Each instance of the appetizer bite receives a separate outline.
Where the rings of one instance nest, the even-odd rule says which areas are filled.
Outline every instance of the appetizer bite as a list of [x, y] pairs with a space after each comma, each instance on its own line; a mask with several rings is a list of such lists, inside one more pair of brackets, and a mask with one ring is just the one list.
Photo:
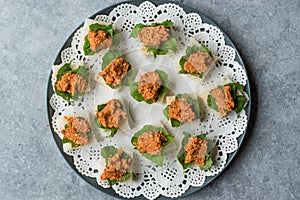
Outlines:
[[134, 38], [138, 38], [140, 42], [144, 45], [142, 49], [146, 51], [148, 53], [152, 53], [155, 59], [157, 55], [164, 55], [168, 53], [170, 51], [175, 53], [177, 50], [177, 43], [176, 38], [172, 36], [171, 31], [174, 25], [171, 21], [168, 20], [161, 23], [153, 23], [149, 25], [147, 25], [140, 23], [134, 26], [131, 33], [131, 37]]
[[88, 26], [88, 31], [87, 35], [84, 36], [84, 40], [83, 49], [85, 55], [93, 55], [103, 49], [106, 49], [110, 47], [115, 43], [116, 39], [114, 36], [118, 33], [114, 29], [112, 24], [108, 25], [100, 24], [97, 21], [87, 20], [85, 26]]
[[122, 57], [120, 55], [118, 51], [109, 51], [103, 56], [102, 65], [102, 72], [99, 73], [98, 76], [102, 77], [106, 84], [113, 89], [120, 87], [122, 85], [127, 85], [128, 83], [128, 79], [129, 77], [132, 73], [131, 65]]
[[222, 117], [226, 116], [229, 112], [234, 111], [239, 114], [247, 103], [247, 99], [245, 95], [241, 92], [244, 88], [244, 86], [240, 84], [236, 83], [230, 83], [223, 85], [219, 85], [218, 87], [211, 90], [207, 98], [207, 103], [209, 107], [210, 107], [219, 113]]
[[164, 72], [160, 70], [156, 70], [152, 72], [147, 72], [140, 76], [138, 82], [129, 83], [130, 91], [131, 96], [136, 100], [140, 102], [144, 101], [149, 104], [155, 103], [156, 102], [161, 99], [163, 99], [164, 96], [168, 90], [168, 75]]
[[127, 119], [127, 115], [124, 109], [123, 110], [123, 105], [116, 99], [112, 99], [106, 103], [97, 106], [97, 111], [95, 119], [95, 124], [106, 132], [110, 133], [109, 137], [113, 137], [118, 131], [121, 125], [124, 124]]
[[57, 95], [61, 96], [64, 99], [69, 102], [73, 100], [78, 100], [80, 96], [84, 96], [85, 92], [87, 91], [88, 85], [88, 74], [86, 69], [84, 66], [80, 66], [78, 63], [72, 64], [73, 61], [68, 62], [70, 63], [64, 64], [57, 72], [55, 68], [59, 67], [61, 66], [54, 66], [53, 69], [53, 73], [55, 77], [56, 75], [56, 81], [54, 84], [54, 89]]
[[168, 144], [175, 138], [169, 134], [166, 129], [162, 127], [158, 127], [151, 125], [145, 125], [141, 130], [134, 134], [134, 135], [131, 140], [131, 142], [135, 148], [136, 149], [146, 158], [160, 166], [164, 165], [163, 164], [163, 151]]
[[179, 94], [174, 97], [168, 99], [172, 99], [169, 104], [163, 111], [163, 113], [165, 116], [170, 122], [173, 128], [174, 127], [178, 127], [182, 125], [186, 122], [192, 122], [200, 118], [201, 113], [198, 101], [196, 99], [192, 99], [189, 95], [185, 94]]
[[61, 132], [63, 135], [62, 143], [70, 143], [72, 147], [72, 148], [77, 147], [83, 145], [85, 145], [89, 143], [89, 138], [90, 128], [88, 123], [84, 118], [78, 117], [72, 117], [64, 116], [66, 123], [63, 130], [61, 130]]
[[205, 170], [209, 170], [212, 166], [213, 162], [212, 157], [212, 151], [214, 147], [214, 144], [212, 140], [207, 139], [206, 134], [202, 134], [195, 136], [190, 136], [189, 132], [184, 132], [184, 137], [182, 141], [182, 148], [180, 151], [178, 155], [178, 160], [184, 169], [190, 168], [194, 164], [195, 164], [199, 165], [200, 169]]
[[110, 186], [114, 185], [117, 182], [121, 182], [125, 181], [132, 176], [132, 159], [128, 154], [124, 152], [122, 148], [117, 149], [116, 147], [112, 146], [108, 146], [101, 149], [101, 155], [104, 159], [105, 157], [106, 165], [106, 166], [103, 172], [100, 177], [101, 180], [107, 180]]
[[181, 68], [179, 72], [177, 73], [184, 74], [189, 74], [200, 78], [204, 78], [215, 64], [216, 60], [212, 53], [206, 46], [202, 45], [201, 45], [196, 41], [193, 38], [193, 43], [191, 43], [191, 46], [186, 47], [186, 55], [182, 56], [179, 62]]

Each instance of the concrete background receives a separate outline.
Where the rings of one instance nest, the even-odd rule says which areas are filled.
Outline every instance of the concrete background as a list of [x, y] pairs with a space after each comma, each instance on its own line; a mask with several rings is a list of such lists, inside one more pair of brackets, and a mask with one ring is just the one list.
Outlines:
[[[299, 64], [300, 54], [300, 0], [237, 0], [231, 1], [217, 0], [203, 1], [182, 0], [182, 2], [197, 9], [219, 24], [232, 39], [241, 53], [247, 67], [253, 90], [253, 112], [250, 128], [242, 147], [237, 156], [226, 171], [210, 185], [198, 192], [184, 199], [300, 199], [300, 150], [299, 146], [300, 134], [300, 88], [300, 68]], [[79, 177], [66, 163], [55, 144], [50, 131], [46, 111], [46, 86], [51, 67], [60, 48], [71, 33], [86, 18], [100, 10], [119, 1], [108, 0], [104, 1], [85, 1], [61, 0], [45, 1], [33, 0], [29, 1], [21, 0], [8, 1], [0, 0], [0, 58], [1, 62], [0, 95], [0, 199], [112, 199], [111, 197], [95, 189]]]

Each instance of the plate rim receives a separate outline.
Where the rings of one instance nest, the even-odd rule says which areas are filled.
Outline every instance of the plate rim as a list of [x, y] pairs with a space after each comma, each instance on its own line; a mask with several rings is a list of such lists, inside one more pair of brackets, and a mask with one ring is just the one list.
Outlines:
[[[236, 54], [235, 61], [239, 63], [245, 71], [247, 82], [245, 86], [245, 90], [249, 98], [249, 100], [245, 110], [248, 120], [246, 128], [242, 134], [237, 138], [238, 142], [238, 146], [237, 150], [232, 153], [228, 154], [227, 161], [222, 171], [214, 176], [207, 176], [203, 185], [199, 187], [190, 186], [188, 190], [177, 198], [185, 197], [199, 191], [204, 188], [211, 183], [217, 178], [223, 174], [223, 173], [229, 166], [241, 147], [245, 137], [248, 131], [251, 118], [251, 104], [252, 100], [251, 93], [251, 86], [250, 81], [246, 67], [241, 56], [236, 47], [231, 39], [221, 27], [216, 23], [204, 14], [198, 10], [180, 2], [175, 2], [168, 0], [147, 0], [157, 6], [163, 4], [170, 3], [175, 4], [179, 6], [187, 13], [197, 13], [202, 18], [202, 22], [205, 23], [211, 24], [215, 26], [220, 29], [224, 36], [225, 44], [230, 46], [234, 48]], [[75, 167], [73, 157], [65, 154], [62, 148], [62, 144], [61, 140], [54, 130], [52, 126], [52, 118], [54, 111], [49, 103], [51, 97], [54, 93], [51, 82], [52, 70], [51, 71], [48, 79], [47, 86], [46, 102], [47, 108], [47, 115], [50, 127], [51, 132], [54, 140], [58, 148], [64, 159], [69, 165], [80, 177], [91, 185], [98, 190], [107, 194], [113, 197], [121, 199], [125, 199], [117, 194], [112, 188], [104, 188], [99, 185], [98, 184], [95, 178], [88, 177], [80, 173]], [[100, 14], [108, 14], [117, 6], [125, 3], [132, 4], [138, 6], [145, 1], [139, 0], [131, 0], [129, 1], [124, 1], [111, 5], [100, 10], [96, 12], [96, 13], [89, 17], [89, 19], [93, 19]], [[83, 22], [69, 35], [66, 41], [62, 46], [54, 61], [54, 65], [61, 63], [61, 53], [65, 48], [70, 47], [71, 42], [73, 36], [78, 29], [83, 26], [84, 22]], [[164, 199], [170, 199], [172, 198], [160, 195], [157, 199], [163, 200]], [[146, 198], [142, 195], [130, 199], [144, 199]]]

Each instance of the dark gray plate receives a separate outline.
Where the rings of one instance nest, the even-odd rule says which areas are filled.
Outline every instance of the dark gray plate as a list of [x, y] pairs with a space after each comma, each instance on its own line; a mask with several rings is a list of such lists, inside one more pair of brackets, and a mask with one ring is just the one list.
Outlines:
[[[73, 158], [67, 155], [63, 152], [61, 139], [58, 136], [53, 130], [52, 126], [50, 126], [55, 141], [60, 151], [68, 163], [74, 170], [77, 174], [90, 184], [101, 191], [106, 193], [114, 197], [122, 198], [115, 193], [113, 189], [106, 189], [98, 185], [95, 178], [91, 178], [83, 175], [79, 173], [76, 169], [74, 165]], [[244, 64], [241, 57], [236, 48], [231, 40], [221, 28], [209, 18], [198, 11], [188, 6], [176, 2], [151, 0], [153, 3], [157, 5], [165, 3], [173, 3], [178, 5], [182, 7], [186, 13], [198, 13], [201, 17], [203, 22], [206, 23], [211, 24], [219, 28], [223, 32], [225, 39], [226, 44], [232, 47], [236, 50], [236, 60], [241, 66], [245, 68]], [[55, 111], [50, 107], [49, 101], [51, 97], [54, 92], [51, 84], [51, 80], [52, 72], [49, 77], [47, 89], [47, 107], [49, 123], [52, 124], [52, 117]], [[204, 184], [200, 187], [191, 187], [180, 197], [186, 196], [195, 192], [203, 188], [219, 176], [221, 173], [213, 176], [206, 177]], [[128, 3], [136, 5], [140, 4], [145, 1], [136, 0], [138, 1], [128, 1], [116, 4], [106, 8], [98, 12], [89, 18], [94, 19], [96, 15], [103, 14], [108, 14], [118, 5], [124, 3]], [[84, 25], [82, 23], [69, 37], [63, 46], [54, 63], [56, 65], [61, 64], [61, 57], [60, 53], [64, 49], [71, 46], [72, 37], [77, 30]], [[248, 81], [245, 87], [245, 90], [249, 97], [249, 102], [245, 109], [248, 119], [248, 125], [250, 120], [251, 100], [250, 86], [248, 77], [247, 76]], [[228, 155], [228, 159], [224, 169], [227, 167], [235, 156], [238, 150]], [[245, 131], [238, 139], [239, 149], [241, 145], [246, 133], [246, 129]], [[142, 195], [133, 199], [145, 199]], [[165, 197], [161, 196], [157, 199], [172, 199]]]

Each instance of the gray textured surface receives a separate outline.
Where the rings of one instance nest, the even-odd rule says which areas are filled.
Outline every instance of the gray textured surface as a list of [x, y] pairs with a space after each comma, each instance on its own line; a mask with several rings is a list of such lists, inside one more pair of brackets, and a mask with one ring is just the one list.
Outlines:
[[[247, 67], [253, 88], [253, 113], [250, 130], [240, 151], [230, 166], [220, 177], [207, 187], [185, 199], [300, 199], [300, 194], [300, 151], [299, 147], [300, 133], [300, 102], [299, 98], [300, 94], [300, 69], [299, 65], [300, 55], [300, 0], [244, 0], [226, 1], [220, 0], [200, 1], [184, 0], [183, 2], [201, 11], [220, 25], [233, 40], [240, 51]], [[2, 199], [111, 199], [111, 197], [95, 189], [81, 179], [67, 164], [58, 150], [52, 138], [48, 123], [45, 100], [47, 79], [50, 73], [50, 68], [59, 50], [64, 42], [72, 32], [86, 18], [102, 8], [117, 2], [112, 0], [100, 1], [47, 1], [8, 1], [0, 0], [0, 49], [1, 70], [0, 83], [0, 150], [0, 195]]]

